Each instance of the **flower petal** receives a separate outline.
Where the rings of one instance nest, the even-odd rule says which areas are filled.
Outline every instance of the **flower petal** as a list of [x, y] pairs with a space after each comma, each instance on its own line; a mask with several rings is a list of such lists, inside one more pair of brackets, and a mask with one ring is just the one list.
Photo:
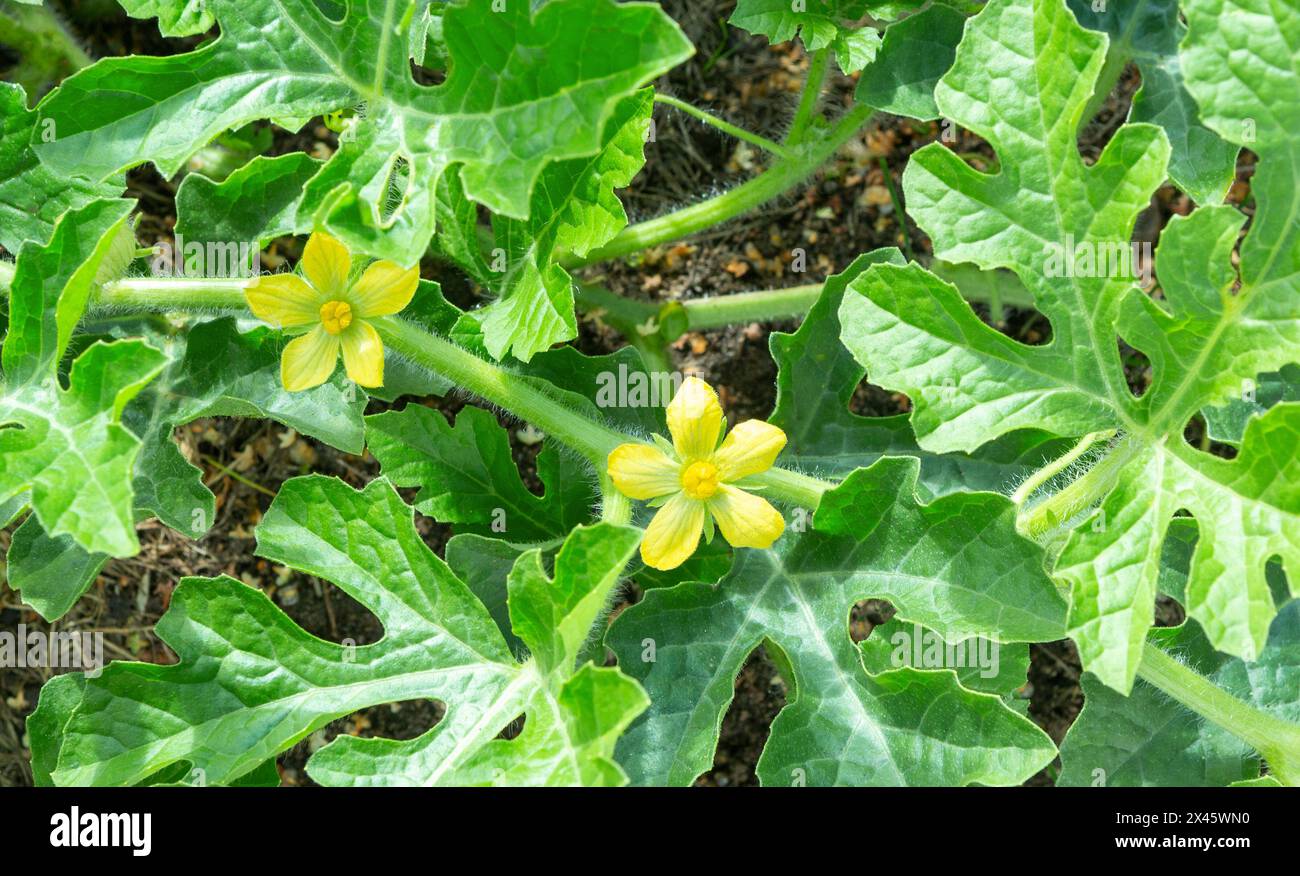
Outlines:
[[285, 273], [259, 277], [245, 286], [245, 297], [252, 312], [259, 319], [278, 328], [309, 325], [320, 321], [319, 309], [322, 302], [318, 293], [300, 277], [293, 274]]
[[787, 436], [780, 428], [760, 420], [748, 420], [739, 424], [729, 433], [716, 453], [713, 460], [719, 469], [719, 479], [724, 482], [729, 482], [764, 471], [771, 467], [787, 442]]
[[717, 442], [723, 423], [723, 413], [716, 394], [708, 384], [696, 377], [689, 377], [684, 382], [668, 406], [666, 412], [667, 423], [676, 449], [683, 462], [710, 457], [717, 446]]
[[309, 237], [301, 261], [303, 273], [319, 293], [326, 298], [342, 298], [347, 288], [347, 281], [351, 267], [351, 255], [343, 244], [328, 234], [321, 232], [315, 232]]
[[647, 500], [681, 491], [680, 465], [668, 457], [658, 448], [643, 444], [627, 443], [617, 447], [609, 454], [607, 465], [609, 475], [620, 492], [632, 499]]
[[393, 262], [384, 260], [372, 263], [350, 290], [348, 298], [358, 316], [362, 318], [384, 316], [398, 313], [409, 304], [415, 293], [419, 280], [418, 266], [405, 270]]
[[728, 485], [724, 484], [707, 502], [708, 509], [728, 543], [734, 547], [769, 548], [784, 530], [784, 520], [781, 514], [765, 499]]
[[291, 392], [301, 391], [319, 385], [329, 379], [335, 368], [339, 347], [339, 337], [328, 333], [319, 325], [308, 333], [292, 340], [286, 345], [281, 358], [281, 377], [284, 387]]
[[646, 564], [661, 571], [678, 567], [693, 554], [698, 544], [704, 522], [705, 509], [704, 503], [690, 498], [683, 493], [677, 493], [656, 514], [645, 532], [640, 549], [641, 557]]
[[348, 375], [356, 384], [366, 387], [378, 387], [383, 385], [384, 365], [384, 350], [381, 338], [373, 326], [363, 320], [356, 320], [339, 336], [341, 343], [344, 363]]

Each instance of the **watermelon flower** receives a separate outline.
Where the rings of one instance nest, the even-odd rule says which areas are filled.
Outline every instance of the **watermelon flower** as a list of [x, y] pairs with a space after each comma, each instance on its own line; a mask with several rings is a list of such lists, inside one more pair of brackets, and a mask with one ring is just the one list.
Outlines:
[[655, 435], [656, 446], [638, 443], [621, 444], [608, 455], [608, 474], [620, 492], [632, 499], [647, 500], [658, 508], [641, 542], [641, 557], [647, 565], [664, 571], [679, 566], [696, 551], [702, 531], [711, 542], [715, 523], [732, 547], [768, 548], [784, 530], [784, 518], [769, 502], [735, 485], [738, 480], [769, 469], [787, 442], [786, 434], [779, 428], [759, 420], [742, 421], [725, 438], [725, 420], [715, 392], [705, 381], [687, 377], [666, 410], [672, 444]]
[[382, 386], [384, 370], [384, 351], [380, 335], [367, 319], [399, 313], [410, 303], [419, 282], [418, 266], [405, 269], [388, 260], [372, 262], [359, 277], [352, 279], [352, 257], [346, 247], [328, 234], [317, 232], [308, 239], [301, 262], [303, 277], [288, 273], [259, 277], [244, 289], [248, 304], [255, 316], [273, 326], [300, 334], [286, 345], [281, 358], [281, 379], [286, 391], [297, 392], [322, 384], [332, 376], [341, 350], [346, 373], [356, 384], [366, 387]]

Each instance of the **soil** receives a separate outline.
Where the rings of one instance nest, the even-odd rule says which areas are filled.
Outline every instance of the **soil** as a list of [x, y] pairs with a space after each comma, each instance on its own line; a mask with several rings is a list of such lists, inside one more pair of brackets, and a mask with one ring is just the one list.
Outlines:
[[[141, 525], [142, 552], [131, 560], [112, 560], [79, 604], [53, 628], [103, 631], [107, 658], [169, 663], [176, 658], [152, 630], [181, 577], [227, 574], [263, 590], [301, 626], [324, 639], [374, 642], [382, 632], [375, 617], [335, 587], [255, 558], [253, 530], [281, 482], [309, 471], [333, 474], [358, 487], [379, 472], [372, 457], [345, 454], [270, 422], [212, 418], [178, 429], [178, 439], [217, 496], [218, 518], [206, 537], [194, 542], [153, 522]], [[774, 204], [705, 234], [646, 252], [637, 264], [615, 262], [584, 273], [625, 295], [669, 300], [818, 282], [870, 248], [898, 244], [925, 258], [930, 242], [909, 222], [901, 227], [886, 172], [896, 188], [910, 153], [938, 137], [938, 125], [884, 116], [840, 153], [821, 175]], [[807, 60], [797, 44], [774, 46], [723, 24], [735, 2], [663, 2], [697, 46], [697, 55], [655, 84], [664, 93], [680, 96], [752, 130], [778, 140], [791, 117]], [[660, 108], [646, 167], [623, 198], [632, 221], [646, 219], [727, 189], [762, 169], [766, 157], [677, 111]], [[770, 331], [792, 331], [798, 321], [689, 333], [673, 347], [674, 364], [714, 383], [732, 420], [767, 416], [773, 406], [775, 367], [767, 351]], [[785, 688], [772, 662], [758, 649], [737, 677], [735, 699], [724, 721], [714, 769], [699, 779], [700, 785], [756, 785], [754, 768], [775, 716], [785, 704]], [[303, 767], [311, 752], [339, 733], [406, 739], [429, 729], [442, 714], [439, 702], [408, 702], [364, 710], [328, 725], [279, 758], [284, 785], [312, 784]], [[1029, 714], [1059, 743], [1081, 707], [1080, 667], [1072, 642], [1034, 645], [1028, 682]], [[24, 723], [49, 672], [7, 669], [0, 673], [0, 786], [32, 783]], [[200, 41], [162, 39], [151, 21], [134, 21], [107, 3], [103, 15], [93, 22], [68, 17], [93, 57], [131, 53], [167, 54], [190, 49]], [[173, 233], [175, 185], [147, 166], [131, 172], [129, 195], [141, 199], [137, 231], [143, 245], [167, 238]], [[1138, 78], [1131, 69], [1117, 92], [1080, 136], [1081, 151], [1093, 159], [1125, 115]], [[326, 156], [337, 143], [318, 118], [297, 134], [274, 128], [273, 154], [302, 148]], [[1151, 238], [1171, 214], [1191, 210], [1186, 196], [1168, 186], [1159, 191], [1139, 227]], [[858, 413], [884, 415], [908, 410], [907, 398], [864, 383], [853, 402]], [[1035, 311], [1009, 311], [997, 328], [1031, 343], [1045, 342], [1051, 327]], [[51, 627], [21, 605], [19, 595], [0, 584], [0, 629]], [[472, 288], [447, 268], [428, 261], [421, 273], [442, 282], [449, 298], [463, 307], [477, 304]], [[577, 344], [587, 354], [611, 352], [622, 341], [604, 326], [585, 320]], [[888, 606], [862, 604], [852, 614], [854, 636], [859, 639], [888, 613]], [[853, 82], [837, 73], [826, 104], [832, 112], [851, 104]], [[516, 459], [529, 485], [540, 491], [532, 466], [536, 450], [515, 440]], [[441, 553], [449, 529], [421, 516], [419, 526], [430, 546]], [[988, 145], [961, 130], [958, 151], [993, 156]], [[276, 241], [266, 261], [297, 258], [299, 242]], [[1247, 153], [1230, 201], [1242, 202], [1253, 160]], [[1133, 352], [1129, 376], [1140, 391], [1150, 368]], [[808, 252], [807, 273], [789, 270], [796, 246]], [[431, 402], [453, 416], [464, 401], [453, 397]], [[1054, 769], [1049, 767], [1028, 784], [1050, 784]], [[16, 57], [0, 52], [0, 76]], [[8, 533], [0, 530], [0, 549], [7, 548]]]

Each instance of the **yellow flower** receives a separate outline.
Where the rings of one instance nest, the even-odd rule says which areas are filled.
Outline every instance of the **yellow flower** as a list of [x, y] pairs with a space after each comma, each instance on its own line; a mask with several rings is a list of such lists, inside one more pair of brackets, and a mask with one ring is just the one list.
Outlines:
[[419, 281], [418, 267], [404, 269], [390, 261], [375, 261], [354, 281], [350, 282], [352, 258], [345, 246], [331, 236], [317, 232], [308, 239], [301, 262], [305, 279], [295, 274], [279, 274], [260, 277], [247, 286], [244, 294], [254, 315], [275, 327], [296, 330], [309, 329], [286, 345], [281, 358], [281, 383], [291, 392], [305, 390], [325, 382], [334, 371], [340, 350], [348, 377], [361, 386], [376, 387], [383, 385], [384, 351], [378, 332], [366, 319], [399, 313], [412, 299]]
[[781, 428], [753, 419], [739, 424], [720, 442], [726, 426], [716, 394], [702, 379], [687, 378], [667, 408], [667, 418], [672, 444], [657, 438], [658, 447], [629, 443], [615, 448], [608, 457], [608, 473], [618, 490], [634, 500], [659, 500], [652, 503], [661, 506], [647, 528], [640, 549], [645, 564], [663, 571], [677, 567], [694, 553], [703, 530], [712, 538], [714, 521], [732, 547], [769, 548], [785, 529], [783, 517], [769, 502], [734, 486], [734, 482], [770, 468], [788, 440]]

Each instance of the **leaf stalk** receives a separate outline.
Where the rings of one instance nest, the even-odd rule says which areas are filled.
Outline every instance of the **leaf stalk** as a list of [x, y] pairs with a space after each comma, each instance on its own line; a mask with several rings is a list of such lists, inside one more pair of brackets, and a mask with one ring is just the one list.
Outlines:
[[754, 178], [722, 194], [654, 219], [628, 226], [608, 243], [583, 257], [565, 260], [566, 267], [577, 267], [611, 260], [636, 253], [651, 247], [683, 238], [723, 223], [780, 196], [812, 175], [846, 142], [853, 137], [873, 114], [871, 107], [858, 106], [845, 115], [826, 136], [799, 145], [790, 158], [780, 160]]
[[656, 94], [653, 100], [657, 103], [672, 107], [686, 113], [728, 135], [756, 146], [780, 158], [791, 158], [792, 154], [789, 149], [774, 141], [724, 120], [704, 110], [677, 98], [666, 95]]
[[1300, 726], [1269, 715], [1238, 699], [1148, 641], [1145, 645], [1138, 673], [1141, 678], [1201, 716], [1249, 744], [1267, 761], [1271, 774], [1286, 785], [1300, 785]]
[[[457, 386], [531, 424], [585, 458], [600, 473], [605, 472], [607, 456], [618, 444], [643, 442], [641, 438], [610, 427], [569, 406], [562, 393], [545, 391], [541, 381], [528, 381], [506, 367], [484, 359], [454, 343], [398, 316], [371, 320], [386, 345], [395, 352], [441, 376]], [[89, 304], [92, 309], [146, 314], [176, 312], [229, 313], [250, 318], [244, 295], [245, 279], [186, 279], [130, 278], [107, 283], [95, 291]], [[792, 471], [774, 468], [748, 479], [776, 499], [814, 509], [823, 493], [836, 485]], [[8, 293], [11, 276], [0, 275], [0, 292]]]

